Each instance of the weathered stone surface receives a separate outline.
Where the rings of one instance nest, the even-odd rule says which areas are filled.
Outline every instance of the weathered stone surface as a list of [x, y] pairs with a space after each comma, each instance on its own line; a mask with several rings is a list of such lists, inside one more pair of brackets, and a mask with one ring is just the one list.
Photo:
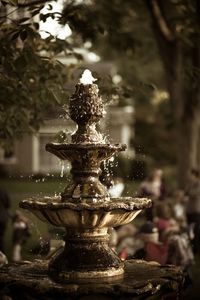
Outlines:
[[[13, 300], [36, 300], [34, 299], [48, 300], [81, 299], [79, 300], [94, 299], [168, 299], [181, 299], [181, 291], [184, 279], [184, 276], [179, 268], [172, 266], [161, 266], [155, 263], [148, 263], [144, 261], [132, 260], [125, 262], [125, 273], [123, 277], [94, 279], [90, 279], [72, 282], [67, 281], [65, 284], [60, 284], [53, 281], [48, 277], [48, 261], [42, 261], [36, 260], [33, 262], [23, 262], [20, 264], [11, 264], [0, 269], [0, 288], [1, 292], [5, 292], [6, 295], [11, 296]], [[169, 298], [161, 298], [164, 296]]]

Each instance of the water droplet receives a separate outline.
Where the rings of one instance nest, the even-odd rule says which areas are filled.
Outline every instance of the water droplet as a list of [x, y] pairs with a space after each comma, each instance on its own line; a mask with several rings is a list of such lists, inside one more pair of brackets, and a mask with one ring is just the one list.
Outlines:
[[63, 177], [64, 175], [64, 170], [65, 166], [63, 161], [60, 161], [61, 166], [61, 170], [60, 177]]

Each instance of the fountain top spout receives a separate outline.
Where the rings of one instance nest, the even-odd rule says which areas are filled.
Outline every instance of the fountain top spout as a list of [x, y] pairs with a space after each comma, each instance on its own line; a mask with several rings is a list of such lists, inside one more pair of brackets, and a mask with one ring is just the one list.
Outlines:
[[97, 79], [93, 77], [91, 71], [88, 69], [86, 69], [83, 73], [79, 81], [80, 81], [80, 83], [85, 85], [87, 84], [91, 84], [95, 81], [97, 81]]
[[70, 118], [78, 124], [78, 129], [75, 134], [72, 135], [72, 142], [77, 144], [82, 143], [103, 143], [103, 139], [101, 134], [96, 131], [96, 125], [104, 115], [105, 111], [104, 112], [103, 102], [101, 97], [99, 93], [98, 85], [93, 83], [96, 79], [93, 77], [91, 72], [87, 68], [82, 75], [80, 79], [80, 83], [76, 84], [76, 89], [74, 93], [70, 99], [69, 108]]

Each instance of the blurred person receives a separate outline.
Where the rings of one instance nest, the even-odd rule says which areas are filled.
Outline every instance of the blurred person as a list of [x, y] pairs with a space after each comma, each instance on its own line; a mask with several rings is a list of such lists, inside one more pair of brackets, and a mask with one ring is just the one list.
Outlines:
[[168, 255], [168, 244], [166, 243], [161, 243], [159, 240], [159, 234], [158, 230], [154, 224], [152, 223], [154, 222], [147, 221], [146, 223], [141, 226], [139, 235], [141, 240], [144, 242], [144, 247], [139, 250], [135, 253], [134, 258], [139, 259], [143, 259], [147, 261], [154, 261], [161, 264], [162, 265], [166, 264], [167, 259]]
[[153, 177], [150, 175], [151, 176], [147, 176], [141, 183], [139, 189], [139, 196], [142, 197], [153, 197], [153, 193], [152, 184]]
[[189, 237], [187, 231], [183, 230], [178, 232], [177, 230], [175, 231], [173, 229], [166, 231], [166, 237], [168, 245], [168, 253], [167, 264], [171, 264], [182, 267], [184, 271], [185, 270], [189, 270], [187, 269], [192, 265], [194, 261], [194, 257]]
[[123, 260], [132, 258], [137, 250], [141, 248], [143, 246], [143, 242], [137, 237], [138, 230], [132, 223], [121, 226], [117, 231], [118, 237], [118, 243], [116, 249], [116, 250], [120, 258]]
[[10, 199], [7, 192], [4, 189], [0, 188], [0, 251], [5, 252], [4, 242], [4, 238], [8, 221], [10, 216]]
[[[5, 287], [0, 289], [0, 299], [3, 300], [12, 300], [11, 298], [7, 296], [6, 289], [6, 284]], [[8, 261], [6, 256], [0, 251], [0, 268], [1, 268], [7, 264], [8, 264]]]
[[134, 237], [137, 232], [138, 231], [135, 225], [131, 223], [127, 224], [126, 224], [115, 228], [116, 232], [117, 232], [118, 240], [118, 244], [124, 239], [128, 237]]
[[163, 200], [163, 199], [165, 196], [166, 190], [165, 192], [165, 187], [163, 179], [163, 171], [160, 169], [154, 169], [152, 177], [153, 177], [152, 182], [152, 188], [153, 196], [155, 200]]
[[179, 226], [175, 219], [172, 217], [172, 213], [170, 207], [167, 203], [158, 203], [155, 208], [155, 213], [156, 217], [154, 219], [154, 223], [159, 233], [159, 240], [163, 242], [164, 242], [164, 234], [169, 230], [179, 231]]
[[[157, 213], [157, 217], [155, 220], [155, 224], [159, 231], [160, 237], [160, 241], [164, 242], [168, 244], [168, 251], [167, 264], [171, 264], [179, 266], [186, 270], [190, 267], [194, 260], [193, 252], [191, 247], [190, 238], [188, 232], [187, 222], [182, 221], [185, 216], [183, 207], [181, 206], [185, 203], [186, 199], [183, 190], [179, 190], [175, 192], [176, 199], [175, 197], [176, 202], [174, 204], [170, 209], [169, 203], [159, 203], [156, 208]], [[176, 208], [178, 212], [177, 216], [177, 220], [173, 217], [175, 216], [174, 212], [174, 208]], [[178, 204], [178, 208], [176, 207]]]
[[157, 203], [155, 207], [155, 215], [154, 222], [159, 230], [165, 229], [170, 226], [178, 226], [178, 225], [174, 217], [173, 211], [173, 207], [171, 207], [169, 203], [165, 202], [166, 203]]
[[155, 169], [150, 176], [145, 179], [141, 184], [139, 190], [139, 197], [144, 198], [142, 197], [147, 197], [151, 199], [152, 201], [152, 206], [149, 208], [145, 210], [145, 213], [147, 220], [152, 221], [153, 221], [154, 213], [154, 206], [157, 201], [162, 200], [164, 199], [166, 195], [166, 191], [165, 186], [163, 182], [163, 171], [160, 169]]
[[152, 182], [153, 178], [152, 176], [149, 176], [140, 184], [138, 196], [141, 198], [146, 198], [146, 197], [151, 199], [152, 201], [152, 206], [149, 208], [145, 209], [145, 213], [144, 211], [147, 220], [149, 221], [153, 221], [153, 214], [154, 198], [152, 186]]
[[153, 201], [154, 200], [162, 200], [164, 197], [166, 193], [165, 184], [164, 186], [163, 177], [163, 171], [160, 169], [155, 169], [150, 176], [149, 176], [141, 183], [140, 188], [139, 195], [140, 193], [141, 197], [151, 197]]
[[117, 198], [121, 196], [123, 192], [125, 186], [123, 180], [124, 179], [117, 177], [119, 178], [115, 178], [113, 184], [109, 189], [109, 193], [111, 197]]
[[124, 239], [120, 242], [120, 243], [117, 248], [118, 255], [123, 262], [125, 260], [128, 259], [133, 256], [134, 252], [134, 242], [133, 238], [129, 237], [128, 237]]
[[122, 260], [130, 259], [134, 258], [135, 253], [140, 249], [144, 247], [144, 243], [137, 235], [132, 237], [127, 237], [122, 240], [119, 244], [117, 248], [117, 251], [118, 255], [121, 259]]
[[194, 235], [193, 244], [194, 252], [200, 252], [200, 174], [198, 170], [194, 169], [193, 168], [190, 172], [189, 176], [188, 185], [186, 189], [186, 194], [188, 197], [188, 201], [186, 207], [186, 211], [188, 223], [192, 229], [193, 227], [194, 229]]
[[27, 240], [30, 236], [30, 234], [28, 225], [28, 221], [25, 217], [18, 209], [13, 217], [13, 242], [12, 257], [12, 261], [16, 262], [21, 261], [22, 257], [21, 254], [22, 246]]
[[0, 250], [0, 268], [4, 266], [6, 264], [8, 264], [8, 262], [7, 258], [4, 253], [3, 254]]
[[188, 197], [186, 197], [185, 193], [183, 190], [179, 189], [180, 190], [175, 191], [173, 199], [173, 205], [172, 209], [174, 214], [174, 217], [182, 228], [186, 228], [187, 226], [186, 210], [187, 200], [188, 202]]

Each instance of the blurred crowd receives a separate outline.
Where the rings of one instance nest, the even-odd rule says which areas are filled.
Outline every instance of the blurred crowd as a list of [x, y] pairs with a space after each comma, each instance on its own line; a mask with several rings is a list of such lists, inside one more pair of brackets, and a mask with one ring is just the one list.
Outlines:
[[[135, 258], [136, 259], [143, 259], [147, 261], [153, 261], [162, 265], [171, 264], [179, 266], [187, 271], [194, 262], [194, 254], [200, 252], [200, 173], [196, 170], [191, 170], [188, 179], [188, 183], [184, 190], [176, 190], [169, 193], [168, 188], [163, 178], [163, 171], [160, 169], [156, 169], [139, 185], [138, 194], [138, 198], [150, 198], [153, 202], [151, 208], [144, 210], [140, 215], [135, 222], [118, 227], [109, 229], [110, 237], [110, 246], [119, 256], [123, 260]], [[30, 236], [30, 232], [27, 219], [20, 211], [16, 211], [14, 214], [10, 212], [10, 200], [6, 191], [0, 188], [0, 266], [7, 262], [4, 244], [5, 230], [10, 219], [12, 226], [12, 253], [11, 260], [15, 262], [22, 260], [22, 247]], [[39, 253], [47, 257], [59, 247], [63, 247], [63, 241], [55, 242], [50, 235], [41, 239], [40, 246], [35, 248], [35, 253]], [[125, 188], [125, 184], [121, 178], [115, 178], [113, 182], [109, 186], [109, 192], [112, 197], [116, 198], [121, 196]]]
[[[180, 267], [188, 273], [190, 268], [195, 262], [194, 258], [196, 254], [200, 253], [200, 174], [198, 170], [191, 170], [189, 175], [187, 184], [184, 190], [178, 189], [170, 193], [163, 178], [163, 171], [160, 169], [155, 169], [150, 176], [149, 176], [140, 184], [138, 192], [138, 197], [143, 198], [149, 198], [153, 201], [151, 208], [146, 209], [137, 217], [137, 221], [117, 228], [110, 229], [111, 238], [110, 241], [110, 246], [118, 253], [119, 257], [123, 260], [135, 258], [136, 259], [143, 259], [147, 261], [153, 261], [163, 265], [168, 264], [172, 264]], [[121, 196], [119, 192], [118, 197]], [[137, 226], [133, 224], [138, 224]], [[117, 183], [116, 188], [117, 191]]]

